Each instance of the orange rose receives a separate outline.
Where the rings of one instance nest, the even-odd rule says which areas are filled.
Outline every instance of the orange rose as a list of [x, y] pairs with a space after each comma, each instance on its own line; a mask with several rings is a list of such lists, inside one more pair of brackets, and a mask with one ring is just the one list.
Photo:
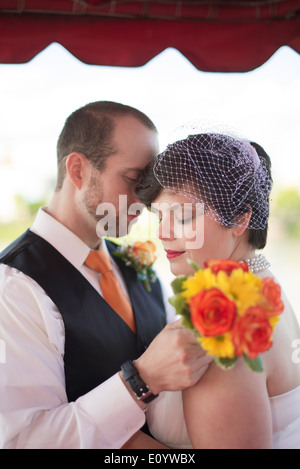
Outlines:
[[212, 259], [205, 262], [205, 268], [210, 268], [213, 274], [216, 274], [220, 271], [224, 271], [228, 274], [229, 274], [235, 269], [242, 268], [246, 273], [249, 269], [247, 263], [243, 262], [238, 262], [230, 259], [218, 260]]
[[284, 309], [284, 305], [281, 299], [281, 287], [270, 277], [262, 279], [263, 287], [262, 293], [263, 291], [264, 298], [261, 305], [266, 311], [269, 317], [278, 315], [282, 313]]
[[191, 319], [194, 326], [201, 335], [208, 337], [220, 336], [230, 330], [234, 321], [236, 313], [236, 306], [234, 302], [229, 299], [217, 288], [213, 288], [206, 290], [202, 290], [190, 298], [190, 303]]
[[247, 309], [243, 316], [240, 317], [233, 327], [232, 335], [232, 339], [236, 349], [236, 355], [240, 357], [244, 354], [246, 355], [251, 359], [255, 359], [259, 354], [268, 350], [272, 344], [272, 338], [271, 338], [273, 330], [268, 320], [267, 314], [260, 306], [255, 306]]
[[132, 249], [133, 255], [134, 253], [135, 258], [139, 259], [139, 260], [141, 264], [152, 265], [155, 260], [156, 260], [156, 256], [155, 254], [156, 248], [155, 244], [151, 241], [147, 241], [143, 242], [139, 241], [136, 241], [133, 246]]

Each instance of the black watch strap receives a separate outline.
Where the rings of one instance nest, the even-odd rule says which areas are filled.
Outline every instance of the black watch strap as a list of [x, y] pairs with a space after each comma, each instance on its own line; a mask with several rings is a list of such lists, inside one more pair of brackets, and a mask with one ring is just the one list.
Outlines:
[[130, 387], [137, 397], [137, 399], [142, 401], [146, 403], [150, 402], [158, 396], [153, 394], [150, 390], [146, 383], [142, 380], [137, 370], [134, 365], [133, 361], [130, 360], [121, 365], [121, 369], [123, 373], [124, 378]]

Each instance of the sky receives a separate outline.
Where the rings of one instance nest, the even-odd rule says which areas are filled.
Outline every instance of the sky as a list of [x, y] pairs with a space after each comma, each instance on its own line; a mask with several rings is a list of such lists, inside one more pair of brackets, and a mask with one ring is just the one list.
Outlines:
[[8, 198], [15, 191], [30, 200], [42, 197], [49, 182], [54, 179], [56, 172], [56, 142], [65, 120], [72, 111], [91, 101], [104, 100], [118, 101], [139, 108], [153, 120], [159, 130], [161, 149], [170, 141], [185, 135], [191, 123], [199, 130], [228, 131], [260, 143], [272, 158], [275, 188], [300, 185], [300, 55], [288, 47], [282, 47], [265, 64], [251, 72], [230, 74], [210, 73], [199, 71], [176, 49], [167, 49], [142, 67], [128, 68], [86, 65], [78, 60], [60, 45], [53, 43], [28, 63], [13, 65], [0, 64], [0, 189], [1, 205], [9, 207]]

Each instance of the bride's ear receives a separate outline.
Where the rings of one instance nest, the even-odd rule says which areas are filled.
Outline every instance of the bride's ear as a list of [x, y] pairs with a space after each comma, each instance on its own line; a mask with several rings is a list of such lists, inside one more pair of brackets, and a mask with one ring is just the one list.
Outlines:
[[237, 224], [233, 227], [232, 232], [234, 236], [239, 237], [243, 234], [248, 227], [250, 219], [252, 214], [252, 210], [250, 208], [249, 212], [241, 214], [237, 218], [235, 222]]

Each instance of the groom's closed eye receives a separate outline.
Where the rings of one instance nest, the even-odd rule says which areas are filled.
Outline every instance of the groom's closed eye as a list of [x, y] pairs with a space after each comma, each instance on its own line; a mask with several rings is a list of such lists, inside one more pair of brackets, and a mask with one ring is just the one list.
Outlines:
[[139, 184], [143, 176], [143, 171], [139, 169], [131, 169], [127, 171], [126, 171], [124, 175], [124, 177], [128, 182], [132, 184]]

